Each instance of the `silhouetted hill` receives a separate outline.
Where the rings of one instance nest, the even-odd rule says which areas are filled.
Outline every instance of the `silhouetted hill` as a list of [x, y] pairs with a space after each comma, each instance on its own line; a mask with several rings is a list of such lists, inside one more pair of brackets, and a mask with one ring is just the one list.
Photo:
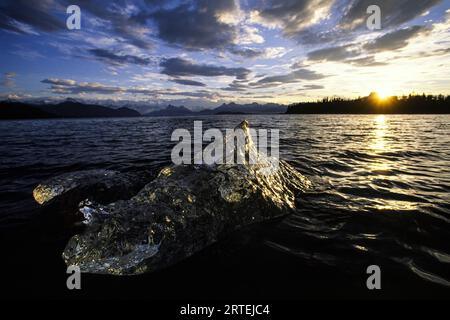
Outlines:
[[233, 102], [226, 104], [225, 103], [218, 107], [213, 109], [207, 109], [196, 112], [190, 110], [182, 106], [181, 107], [177, 107], [170, 105], [166, 108], [161, 110], [152, 112], [145, 114], [147, 116], [179, 116], [202, 115], [215, 115], [238, 114], [281, 114], [286, 112], [287, 107], [281, 105], [275, 104], [266, 104], [262, 105], [257, 103], [247, 104], [241, 105]]
[[107, 107], [96, 105], [85, 104], [77, 102], [70, 101], [66, 101], [55, 105], [49, 105], [39, 106], [40, 109], [48, 113], [56, 115], [57, 117], [66, 118], [78, 118], [101, 117], [135, 117], [140, 115], [137, 111], [124, 107], [125, 108], [114, 109]]
[[297, 103], [289, 106], [286, 113], [291, 114], [450, 114], [450, 96], [446, 96], [440, 95], [436, 96], [430, 95], [412, 95], [400, 97], [395, 96], [384, 99], [380, 99], [376, 93], [372, 93], [367, 97], [351, 100], [347, 100], [339, 98], [330, 99], [326, 98], [321, 101], [305, 103]]
[[152, 112], [145, 114], [147, 116], [151, 116], [155, 117], [162, 116], [185, 116], [192, 115], [195, 113], [190, 110], [186, 108], [183, 106], [178, 107], [170, 105], [164, 109]]
[[0, 102], [0, 119], [30, 119], [49, 118], [53, 118], [56, 116], [31, 105], [19, 102]]
[[84, 104], [71, 100], [67, 100], [58, 104], [41, 104], [41, 105], [16, 102], [4, 101], [0, 102], [0, 119], [27, 119], [50, 118], [80, 118], [103, 117], [136, 117], [140, 116], [140, 113], [134, 110], [124, 107], [118, 109], [114, 109], [97, 105]]
[[139, 112], [133, 109], [126, 107], [120, 107], [122, 108], [114, 109], [118, 117], [137, 117], [142, 116]]

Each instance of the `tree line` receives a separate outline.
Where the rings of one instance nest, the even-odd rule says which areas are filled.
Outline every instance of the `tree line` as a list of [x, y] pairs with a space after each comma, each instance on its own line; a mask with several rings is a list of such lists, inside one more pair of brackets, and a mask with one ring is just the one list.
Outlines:
[[339, 97], [327, 97], [315, 102], [309, 102], [295, 103], [289, 106], [287, 112], [289, 114], [450, 114], [450, 96], [440, 95], [413, 94], [402, 96], [393, 96], [382, 99], [376, 93], [372, 93], [367, 97], [360, 97], [356, 99], [347, 99]]

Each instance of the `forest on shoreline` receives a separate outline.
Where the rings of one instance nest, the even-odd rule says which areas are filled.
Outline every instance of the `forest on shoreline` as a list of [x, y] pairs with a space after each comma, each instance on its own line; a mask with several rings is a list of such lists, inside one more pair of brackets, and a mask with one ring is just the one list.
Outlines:
[[379, 97], [377, 93], [372, 93], [367, 97], [352, 99], [345, 99], [336, 97], [332, 98], [325, 98], [316, 102], [312, 102], [296, 103], [288, 106], [287, 114], [450, 114], [450, 96], [440, 95], [412, 95], [398, 97], [394, 96], [383, 98]]

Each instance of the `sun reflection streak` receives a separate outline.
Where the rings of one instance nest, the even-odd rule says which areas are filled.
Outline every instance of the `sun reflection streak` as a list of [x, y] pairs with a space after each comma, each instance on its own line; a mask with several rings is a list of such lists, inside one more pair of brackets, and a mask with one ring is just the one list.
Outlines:
[[[374, 126], [373, 137], [370, 145], [369, 146], [370, 151], [374, 154], [378, 154], [387, 150], [388, 146], [387, 146], [385, 138], [388, 128], [386, 117], [383, 115], [378, 115], [374, 120]], [[369, 165], [369, 169], [372, 171], [389, 171], [390, 167], [387, 161], [383, 159], [374, 159]]]
[[[392, 180], [390, 173], [393, 166], [392, 162], [384, 157], [386, 152], [392, 150], [392, 148], [389, 144], [387, 138], [389, 134], [389, 123], [385, 115], [377, 115], [374, 119], [372, 138], [368, 145], [369, 150], [375, 157], [368, 165], [368, 169], [371, 171], [373, 180], [374, 179]], [[389, 199], [382, 199], [379, 204], [375, 205], [374, 207], [379, 210], [409, 211], [417, 209], [417, 203], [408, 201]], [[404, 190], [402, 191], [395, 191], [391, 189], [392, 192], [407, 194], [408, 192]]]
[[375, 119], [375, 120], [377, 124], [385, 126], [386, 124], [386, 122], [385, 115], [378, 115]]
[[387, 125], [386, 120], [384, 115], [379, 115], [375, 118], [375, 122], [374, 137], [373, 142], [370, 146], [371, 150], [376, 152], [383, 151], [387, 148], [386, 147], [385, 137], [387, 129]]

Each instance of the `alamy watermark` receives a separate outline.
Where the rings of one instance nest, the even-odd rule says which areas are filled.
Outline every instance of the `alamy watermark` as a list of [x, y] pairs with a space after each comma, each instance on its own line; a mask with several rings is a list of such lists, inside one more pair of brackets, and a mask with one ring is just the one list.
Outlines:
[[[71, 15], [66, 19], [66, 25], [69, 30], [81, 30], [81, 8], [77, 5], [69, 5], [66, 10], [66, 13]], [[369, 30], [381, 30], [381, 10], [380, 6], [376, 5], [371, 5], [367, 7], [366, 13], [370, 15], [366, 21], [366, 25]]]
[[[191, 164], [195, 165], [232, 164], [269, 165], [273, 168], [278, 168], [279, 160], [279, 129], [255, 129], [247, 127], [221, 130], [214, 127], [203, 132], [203, 121], [194, 121], [193, 136], [188, 129], [180, 128], [174, 130], [170, 140], [178, 142], [171, 151], [171, 160], [176, 165]], [[366, 11], [368, 15], [366, 22], [367, 28], [372, 31], [381, 29], [382, 13], [379, 5], [369, 5]], [[69, 5], [66, 10], [67, 15], [66, 24], [68, 30], [81, 30], [81, 8], [77, 5]], [[369, 276], [366, 281], [366, 285], [369, 290], [381, 290], [381, 268], [375, 264], [367, 267], [366, 272]], [[79, 267], [71, 265], [67, 269], [68, 277], [66, 283], [68, 290], [81, 289], [81, 272]], [[204, 142], [208, 143], [204, 148]]]
[[[203, 132], [203, 125], [202, 121], [194, 121], [194, 130], [192, 135], [188, 129], [182, 128], [174, 130], [171, 136], [171, 141], [179, 141], [172, 150], [171, 155], [171, 160], [175, 165], [188, 164], [200, 165], [203, 164], [209, 165], [218, 164], [249, 164], [253, 165], [270, 163], [273, 166], [278, 166], [279, 152], [279, 129], [255, 129], [246, 127], [242, 128], [225, 129], [225, 134], [220, 129], [214, 128], [209, 129]], [[203, 149], [203, 142], [209, 143]]]
[[381, 270], [379, 266], [377, 265], [371, 265], [367, 267], [366, 272], [366, 273], [370, 275], [367, 279], [366, 284], [367, 288], [370, 290], [375, 290], [373, 289], [380, 290], [381, 288]]
[[66, 25], [69, 30], [80, 30], [81, 28], [81, 10], [79, 6], [77, 5], [71, 5], [67, 7], [66, 12], [66, 13], [71, 15], [66, 19]]
[[367, 18], [366, 23], [366, 25], [369, 30], [380, 30], [381, 28], [381, 8], [377, 5], [370, 5], [367, 9], [366, 13], [371, 15]]
[[81, 271], [79, 266], [73, 265], [71, 265], [67, 267], [66, 273], [71, 275], [67, 277], [66, 284], [66, 285], [69, 290], [75, 290], [73, 289], [80, 290], [81, 288]]

